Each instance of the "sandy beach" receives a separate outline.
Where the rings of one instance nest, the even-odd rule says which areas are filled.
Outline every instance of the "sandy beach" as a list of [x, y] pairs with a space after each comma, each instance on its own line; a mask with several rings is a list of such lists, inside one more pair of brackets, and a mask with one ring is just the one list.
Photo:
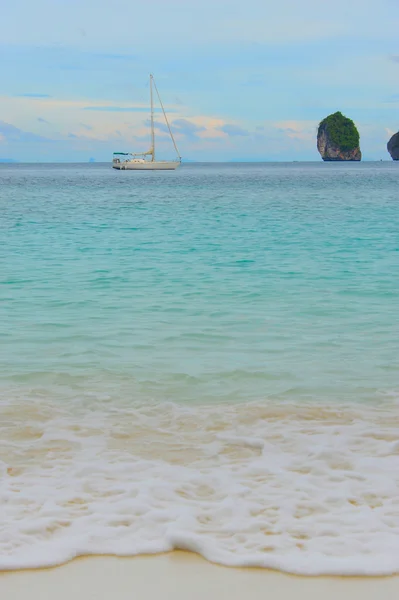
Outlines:
[[106, 600], [149, 599], [198, 600], [203, 599], [212, 600], [227, 597], [231, 600], [255, 600], [267, 598], [319, 600], [328, 600], [361, 598], [367, 600], [381, 598], [388, 600], [399, 598], [399, 577], [382, 578], [298, 577], [271, 571], [256, 569], [231, 569], [210, 564], [196, 555], [183, 552], [175, 552], [169, 554], [150, 557], [146, 556], [131, 558], [98, 557], [82, 558], [60, 567], [33, 571], [4, 572], [0, 574], [0, 597], [9, 600], [40, 600], [50, 598], [61, 600]]

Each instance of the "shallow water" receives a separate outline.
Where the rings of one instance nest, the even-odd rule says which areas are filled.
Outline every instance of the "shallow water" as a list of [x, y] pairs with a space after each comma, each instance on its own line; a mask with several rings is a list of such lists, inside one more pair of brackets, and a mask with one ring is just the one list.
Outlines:
[[0, 165], [0, 340], [0, 498], [0, 568], [14, 568], [61, 562], [79, 553], [131, 554], [187, 547], [221, 564], [268, 566], [301, 573], [399, 573], [399, 362], [399, 259], [398, 166], [393, 163], [333, 164], [299, 164], [185, 165], [174, 173], [118, 173], [103, 165]]

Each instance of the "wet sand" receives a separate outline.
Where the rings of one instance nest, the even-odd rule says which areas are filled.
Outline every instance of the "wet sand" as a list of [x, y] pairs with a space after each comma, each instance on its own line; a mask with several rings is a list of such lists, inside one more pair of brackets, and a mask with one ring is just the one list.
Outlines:
[[399, 577], [376, 578], [334, 577], [298, 577], [277, 572], [258, 569], [232, 569], [214, 565], [193, 554], [181, 551], [168, 554], [155, 556], [143, 556], [132, 558], [96, 557], [81, 558], [57, 568], [0, 573], [0, 597], [9, 600], [45, 600], [52, 598], [59, 600], [147, 600], [158, 599], [189, 600], [209, 600], [227, 598], [231, 600], [261, 600], [270, 599], [287, 600], [293, 598], [300, 600], [340, 600], [353, 599], [370, 600], [374, 599], [395, 600], [399, 597]]

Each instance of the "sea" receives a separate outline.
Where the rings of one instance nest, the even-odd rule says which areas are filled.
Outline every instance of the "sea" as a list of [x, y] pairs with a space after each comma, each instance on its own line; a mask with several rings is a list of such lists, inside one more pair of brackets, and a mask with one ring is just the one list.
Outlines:
[[326, 163], [184, 164], [175, 172], [118, 172], [106, 164], [0, 164], [0, 570], [52, 566], [83, 555], [133, 556], [187, 549], [223, 566], [272, 568], [296, 574], [384, 575], [399, 572], [399, 163]]

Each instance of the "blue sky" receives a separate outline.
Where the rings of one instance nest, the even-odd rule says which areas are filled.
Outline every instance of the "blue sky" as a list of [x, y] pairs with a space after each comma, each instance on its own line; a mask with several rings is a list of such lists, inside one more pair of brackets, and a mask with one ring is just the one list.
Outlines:
[[[154, 0], [150, 2], [89, 0], [15, 0], [3, 6], [0, 24], [0, 157], [20, 160], [107, 161], [113, 151], [146, 151], [148, 143], [148, 73], [153, 72], [172, 123], [182, 157], [192, 160], [319, 160], [315, 140], [318, 121], [338, 109], [355, 120], [360, 132], [363, 157], [370, 160], [389, 159], [385, 146], [391, 134], [399, 130], [399, 0], [282, 0], [273, 3], [268, 0]], [[160, 151], [165, 157], [172, 152], [160, 113], [157, 113], [157, 133]]]

